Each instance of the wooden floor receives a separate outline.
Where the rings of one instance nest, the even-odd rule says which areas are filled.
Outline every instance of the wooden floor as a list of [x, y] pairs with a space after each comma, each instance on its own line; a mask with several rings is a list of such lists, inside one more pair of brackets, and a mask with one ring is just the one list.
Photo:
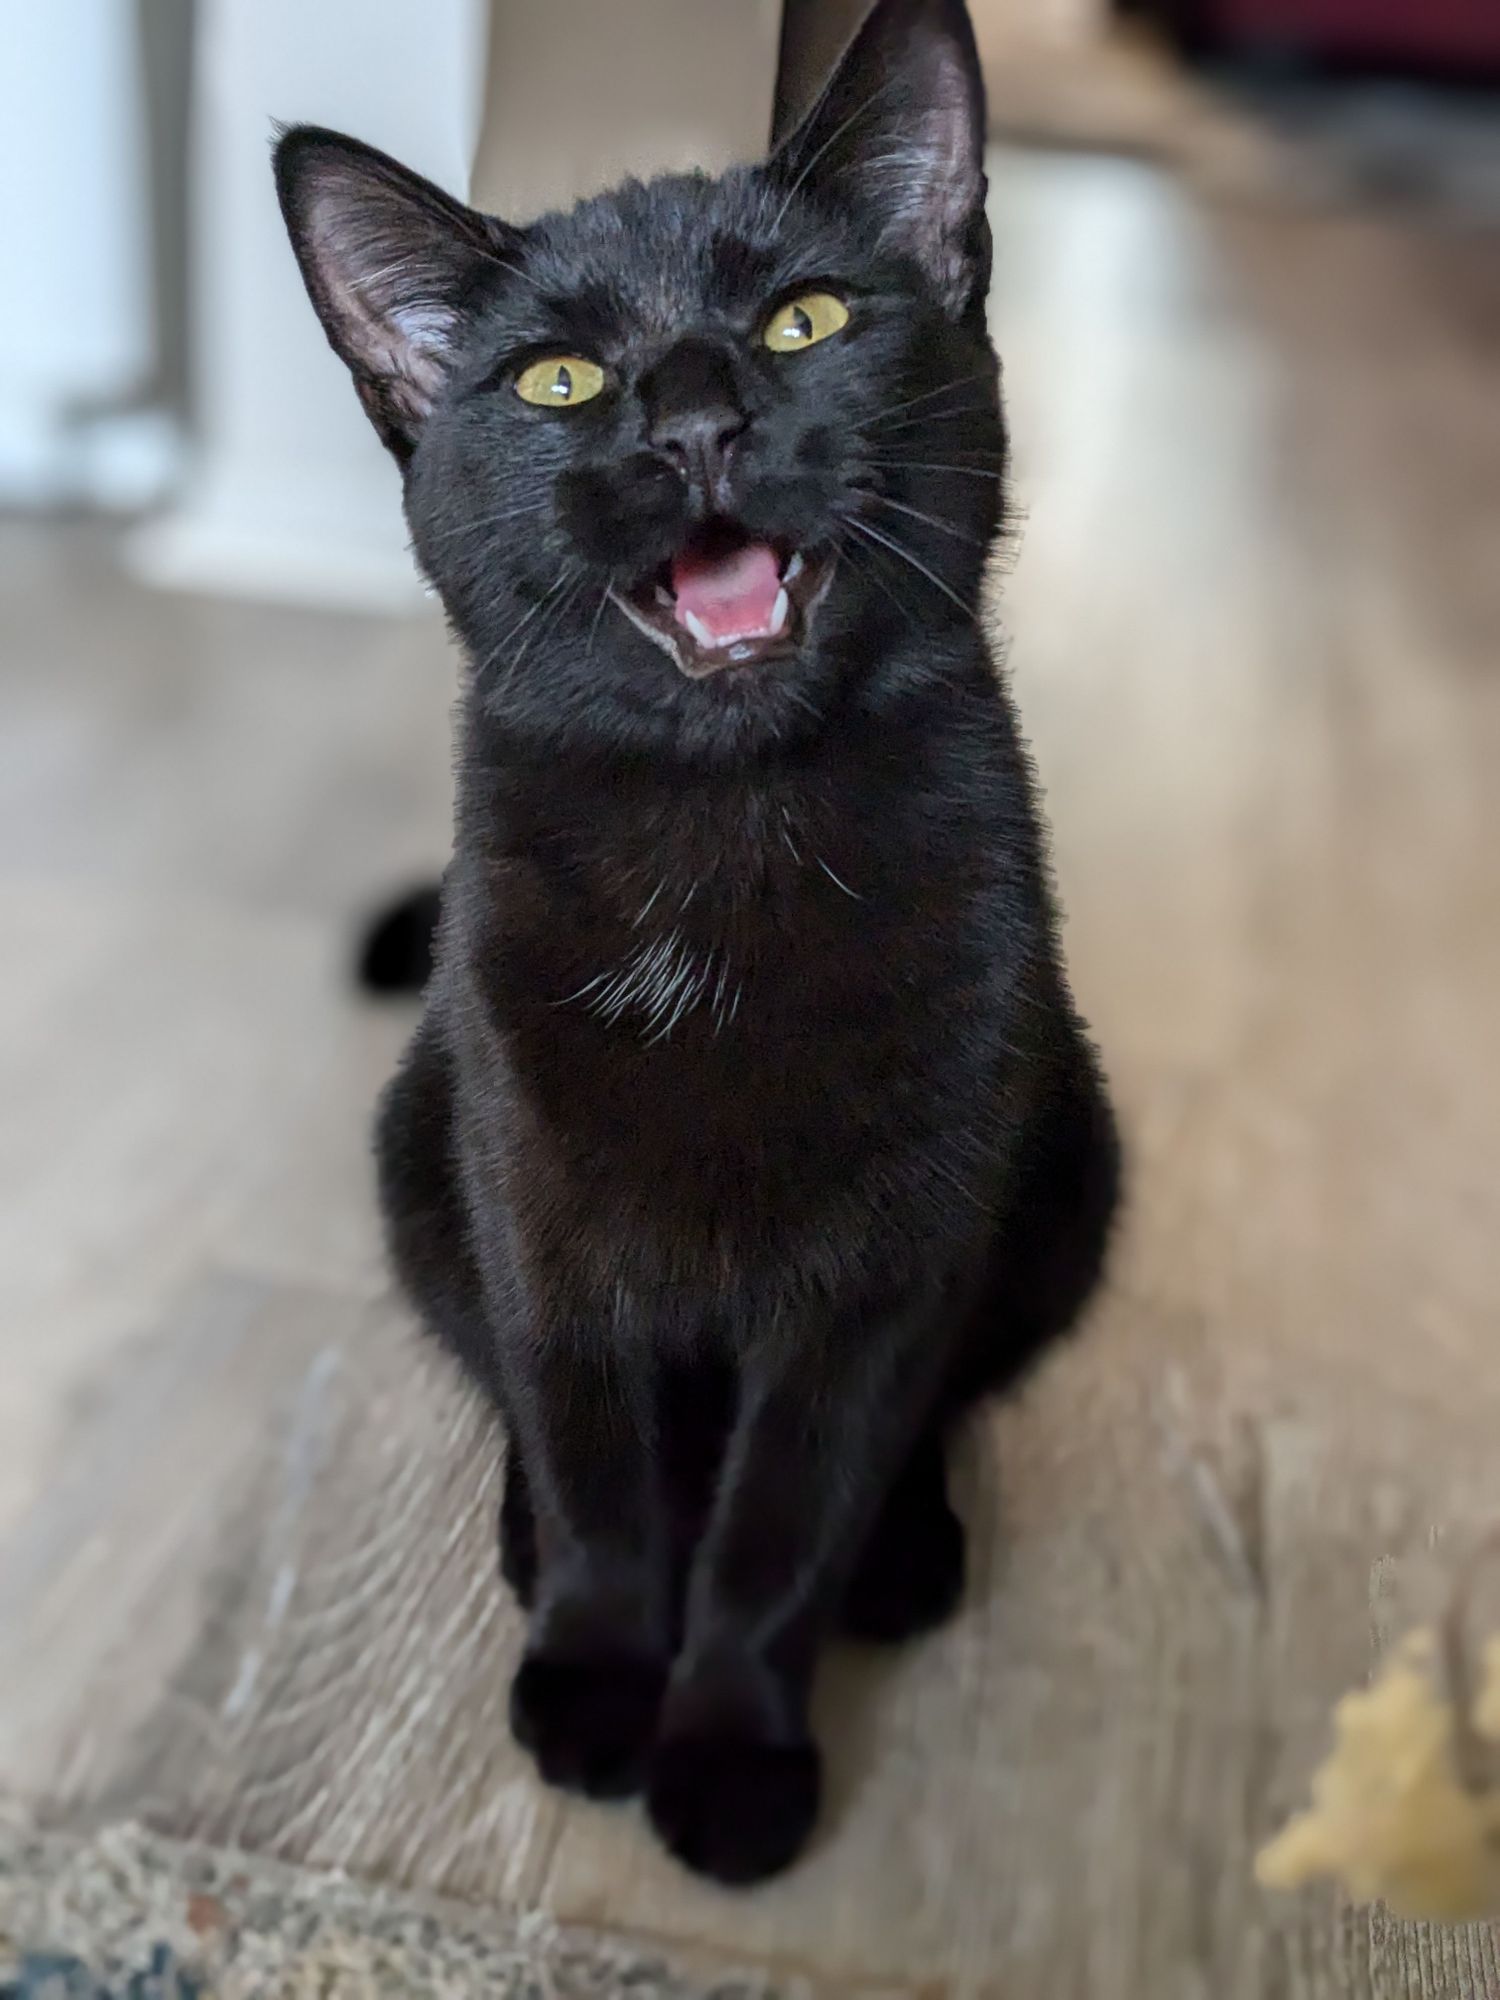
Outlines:
[[695, 1886], [659, 1856], [632, 1813], [567, 1804], [535, 1787], [503, 1724], [518, 1624], [492, 1573], [495, 1447], [385, 1292], [368, 1195], [367, 1110], [406, 1026], [347, 997], [342, 956], [353, 911], [443, 850], [451, 671], [436, 624], [363, 622], [146, 596], [119, 580], [95, 532], [0, 527], [0, 1787], [66, 1813], [141, 1812], [163, 1827], [782, 1966], [797, 1990], [1077, 2000], [1332, 2000], [1332, 1996], [1500, 1996], [1500, 1934], [1403, 1926], [1318, 1894], [1272, 1900], [1251, 1883], [1252, 1850], [1302, 1793], [1335, 1696], [1432, 1603], [1500, 1499], [1500, 261], [1496, 239], [1376, 217], [1213, 213], [1145, 166], [1019, 155], [995, 162], [996, 300], [1029, 526], [1004, 600], [1013, 674], [1049, 797], [1076, 984], [1115, 1079], [1133, 1152], [1133, 1201], [1111, 1295], [1023, 1400], [975, 1429], [961, 1475], [976, 1553], [973, 1599], [951, 1630], [902, 1658], [841, 1657], [826, 1681], [835, 1798], [818, 1851], [785, 1882], [741, 1899]]

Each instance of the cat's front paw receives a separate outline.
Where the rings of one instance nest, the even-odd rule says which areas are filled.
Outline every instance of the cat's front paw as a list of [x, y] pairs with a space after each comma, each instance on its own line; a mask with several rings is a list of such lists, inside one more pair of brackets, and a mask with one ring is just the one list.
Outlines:
[[531, 1752], [545, 1781], [596, 1797], [623, 1797], [641, 1789], [666, 1681], [666, 1666], [641, 1656], [619, 1653], [568, 1658], [537, 1652], [524, 1657], [512, 1683], [510, 1709], [512, 1731], [518, 1742]]
[[668, 1738], [658, 1745], [651, 1762], [648, 1791], [649, 1816], [665, 1846], [691, 1870], [730, 1885], [748, 1886], [786, 1869], [801, 1852], [816, 1822], [821, 1794], [821, 1759], [812, 1742], [774, 1743], [735, 1733], [705, 1733]]

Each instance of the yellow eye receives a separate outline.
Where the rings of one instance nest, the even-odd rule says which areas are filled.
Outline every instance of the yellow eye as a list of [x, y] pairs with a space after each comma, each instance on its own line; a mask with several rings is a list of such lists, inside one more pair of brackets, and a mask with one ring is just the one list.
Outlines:
[[578, 356], [549, 356], [526, 367], [515, 380], [515, 392], [525, 403], [541, 407], [571, 407], [591, 400], [599, 395], [605, 386], [604, 372], [598, 364]]
[[846, 326], [850, 316], [846, 305], [832, 293], [812, 292], [788, 301], [774, 313], [763, 330], [762, 339], [765, 346], [776, 352], [792, 352], [799, 351], [826, 339]]

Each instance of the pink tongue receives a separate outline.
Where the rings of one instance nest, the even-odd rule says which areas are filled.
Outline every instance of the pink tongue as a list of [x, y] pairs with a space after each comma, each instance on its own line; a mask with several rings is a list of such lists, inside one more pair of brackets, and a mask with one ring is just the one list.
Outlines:
[[777, 559], [770, 545], [752, 542], [718, 558], [685, 552], [673, 560], [672, 581], [678, 622], [685, 625], [690, 612], [714, 641], [769, 632], [781, 583]]

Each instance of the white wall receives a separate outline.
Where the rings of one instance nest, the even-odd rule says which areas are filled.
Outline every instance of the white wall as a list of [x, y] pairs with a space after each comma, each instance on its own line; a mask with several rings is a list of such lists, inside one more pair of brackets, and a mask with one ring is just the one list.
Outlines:
[[114, 0], [69, 0], [68, 6], [18, 5], [7, 9], [0, 41], [0, 493], [0, 502], [15, 505], [146, 498], [167, 469], [158, 447], [173, 445], [133, 420], [120, 424], [106, 414], [148, 382], [155, 354], [144, 97], [131, 9]]
[[275, 202], [270, 163], [273, 122], [307, 120], [343, 129], [390, 151], [459, 194], [465, 192], [478, 123], [485, 46], [482, 0], [200, 0], [191, 150], [192, 369], [199, 434], [197, 462], [180, 506], [136, 535], [131, 559], [151, 580], [192, 588], [367, 605], [401, 604], [420, 588], [406, 549], [396, 470], [376, 441], [307, 301]]
[[473, 171], [476, 204], [522, 221], [627, 177], [700, 167], [713, 171], [762, 154], [769, 134], [781, 25], [781, 0], [492, 0], [486, 114]]

